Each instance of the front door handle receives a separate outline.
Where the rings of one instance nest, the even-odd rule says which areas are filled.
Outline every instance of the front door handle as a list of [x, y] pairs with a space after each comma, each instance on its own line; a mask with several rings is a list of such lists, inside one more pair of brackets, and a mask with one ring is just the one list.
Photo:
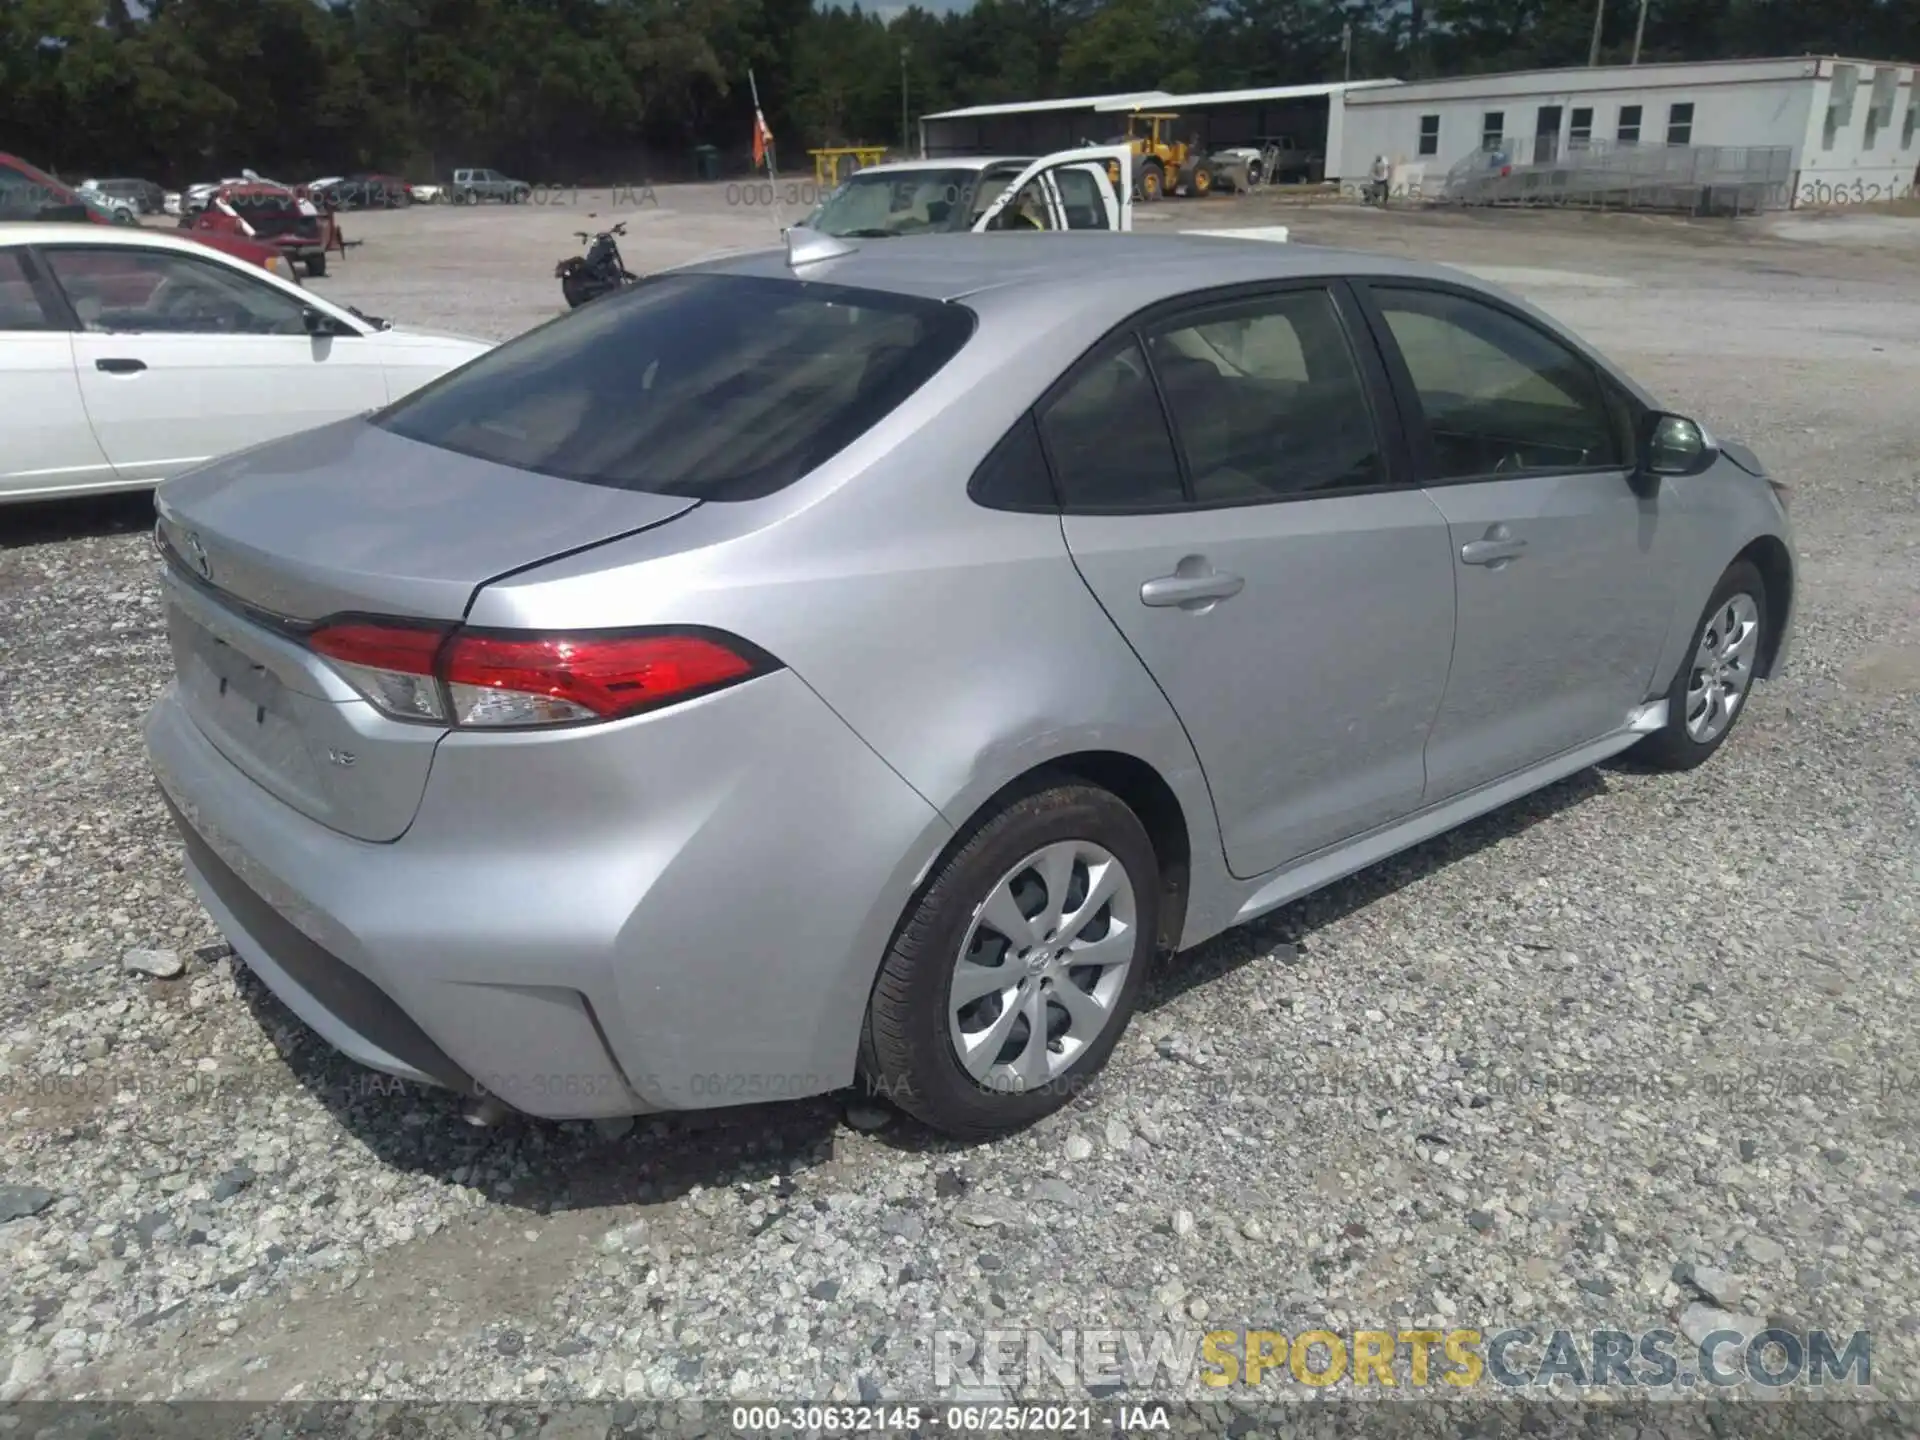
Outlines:
[[145, 362], [136, 358], [102, 358], [96, 360], [95, 365], [99, 371], [114, 374], [128, 374], [140, 372], [147, 369]]
[[1464, 544], [1460, 551], [1461, 561], [1467, 565], [1498, 567], [1524, 554], [1527, 541], [1513, 535], [1505, 524], [1497, 524], [1490, 527], [1482, 539]]
[[1153, 579], [1143, 583], [1140, 590], [1141, 603], [1151, 607], [1178, 607], [1197, 610], [1209, 608], [1216, 602], [1236, 596], [1246, 584], [1242, 577], [1205, 568], [1206, 562], [1198, 557], [1186, 557], [1172, 575]]

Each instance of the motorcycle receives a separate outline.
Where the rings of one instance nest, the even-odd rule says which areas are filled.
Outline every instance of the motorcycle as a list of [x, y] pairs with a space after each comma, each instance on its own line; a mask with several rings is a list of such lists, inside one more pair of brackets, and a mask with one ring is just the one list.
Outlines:
[[591, 300], [634, 284], [640, 277], [627, 270], [620, 254], [617, 238], [626, 233], [626, 224], [620, 222], [594, 236], [581, 232], [574, 232], [577, 239], [587, 247], [585, 254], [564, 260], [557, 265], [554, 274], [561, 282], [564, 295], [570, 308], [577, 308]]

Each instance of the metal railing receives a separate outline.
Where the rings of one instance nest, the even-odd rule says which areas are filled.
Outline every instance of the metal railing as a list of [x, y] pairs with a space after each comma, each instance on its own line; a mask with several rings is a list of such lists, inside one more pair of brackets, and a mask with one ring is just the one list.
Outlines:
[[1703, 146], [1603, 141], [1580, 142], [1551, 160], [1535, 160], [1536, 140], [1529, 136], [1510, 136], [1474, 152], [1449, 169], [1438, 197], [1443, 203], [1466, 205], [1531, 205], [1674, 210], [1698, 214], [1740, 214], [1787, 207], [1791, 197], [1792, 147]]

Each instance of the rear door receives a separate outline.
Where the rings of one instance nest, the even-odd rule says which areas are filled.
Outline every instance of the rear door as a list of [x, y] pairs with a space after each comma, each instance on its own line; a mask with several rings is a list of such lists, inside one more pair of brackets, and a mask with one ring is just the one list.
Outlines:
[[32, 267], [31, 257], [24, 248], [0, 249], [0, 412], [0, 500], [111, 485], [117, 476], [94, 435], [78, 382], [69, 322]]
[[1131, 150], [1124, 146], [1087, 148], [1058, 152], [1034, 160], [1012, 180], [971, 226], [977, 232], [1010, 227], [1011, 216], [1023, 213], [1039, 221], [1039, 229], [1131, 230]]
[[1647, 693], [1675, 599], [1680, 517], [1664, 514], [1657, 492], [1640, 493], [1631, 480], [1632, 418], [1596, 366], [1527, 316], [1463, 288], [1375, 283], [1366, 287], [1414, 428], [1411, 438], [1420, 475], [1449, 524], [1459, 618], [1452, 673], [1426, 752], [1432, 799], [1443, 799], [1621, 730]]
[[1397, 424], [1384, 404], [1385, 374], [1345, 286], [1313, 282], [1158, 315], [1089, 355], [1042, 406], [1039, 424], [1061, 493], [1065, 537], [1083, 577], [1173, 704], [1205, 768], [1232, 873], [1254, 877], [1419, 808], [1426, 788], [1422, 757], [1429, 724], [1445, 689], [1453, 625], [1453, 585], [1446, 523], [1429, 498], [1407, 483]]
[[62, 246], [41, 251], [83, 327], [73, 340], [78, 380], [101, 447], [124, 481], [154, 483], [215, 456], [380, 406], [389, 398], [379, 351], [364, 335], [312, 335], [307, 332], [303, 301], [246, 267], [159, 248]]

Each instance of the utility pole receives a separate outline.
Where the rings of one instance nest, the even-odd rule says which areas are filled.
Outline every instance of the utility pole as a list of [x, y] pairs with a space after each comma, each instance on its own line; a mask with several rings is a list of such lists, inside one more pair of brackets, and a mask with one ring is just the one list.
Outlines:
[[908, 76], [909, 46], [903, 42], [900, 48], [901, 78], [901, 105], [902, 149], [903, 155], [910, 156], [912, 150], [909, 125]]
[[1343, 46], [1344, 68], [1343, 78], [1345, 82], [1351, 83], [1353, 30], [1350, 18], [1343, 27]]
[[1630, 63], [1637, 66], [1639, 62], [1644, 34], [1648, 8], [1648, 0], [1640, 0], [1637, 22]]
[[1597, 67], [1599, 63], [1606, 0], [1596, 0], [1596, 5], [1588, 63], [1589, 68]]

